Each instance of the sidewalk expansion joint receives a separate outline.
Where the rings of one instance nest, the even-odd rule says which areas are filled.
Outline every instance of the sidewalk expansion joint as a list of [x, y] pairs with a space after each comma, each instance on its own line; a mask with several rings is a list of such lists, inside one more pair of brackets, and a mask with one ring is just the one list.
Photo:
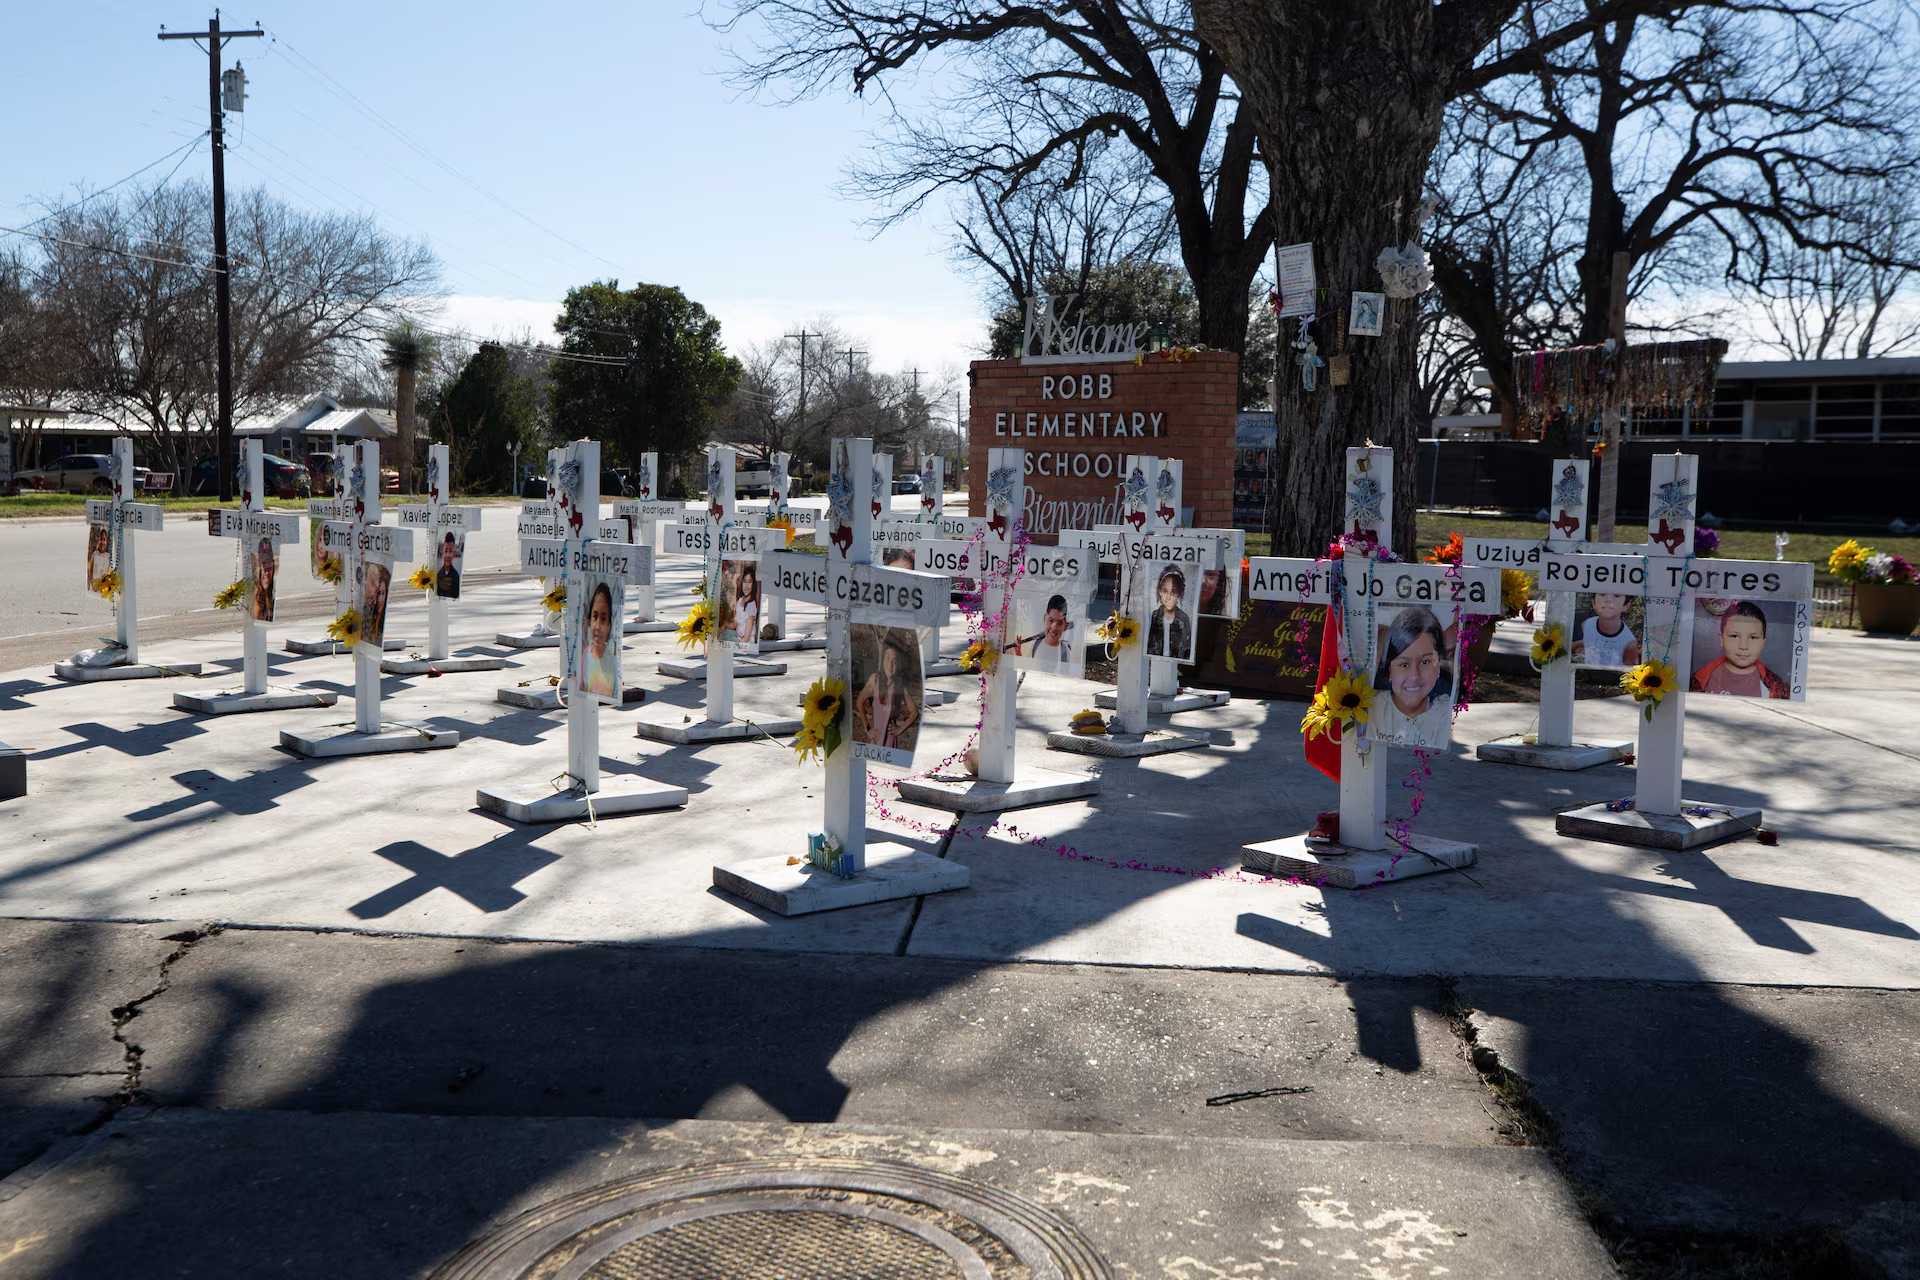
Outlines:
[[1461, 1045], [1462, 1054], [1489, 1092], [1500, 1111], [1495, 1121], [1501, 1140], [1507, 1144], [1556, 1152], [1560, 1145], [1560, 1125], [1533, 1096], [1530, 1083], [1503, 1064], [1494, 1048], [1480, 1044], [1472, 1019], [1473, 1009], [1459, 1000], [1456, 978], [1442, 978], [1440, 1010]]
[[[907, 922], [893, 952], [895, 957], [905, 957], [912, 936], [926, 899], [926, 895], [919, 895], [914, 898]], [[943, 837], [936, 854], [941, 859], [947, 859], [961, 823], [960, 817], [956, 816], [955, 820]]]

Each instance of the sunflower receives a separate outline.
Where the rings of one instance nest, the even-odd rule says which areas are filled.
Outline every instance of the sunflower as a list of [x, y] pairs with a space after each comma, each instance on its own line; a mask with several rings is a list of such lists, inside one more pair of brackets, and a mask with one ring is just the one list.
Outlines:
[[330, 638], [349, 647], [356, 645], [362, 635], [362, 621], [359, 611], [349, 608], [328, 624], [326, 630]]
[[1544, 666], [1564, 656], [1567, 652], [1564, 627], [1559, 622], [1549, 622], [1535, 630], [1531, 654], [1534, 664]]
[[977, 673], [984, 671], [991, 673], [997, 665], [998, 651], [983, 640], [977, 639], [968, 645], [957, 660], [962, 672]]
[[417, 567], [408, 580], [408, 584], [413, 588], [424, 591], [432, 589], [434, 582], [434, 573], [424, 564]]
[[1871, 554], [1870, 550], [1853, 539], [1848, 539], [1833, 550], [1828, 561], [1829, 571], [1842, 581], [1853, 582], [1860, 580], [1867, 561]]
[[804, 726], [791, 745], [797, 756], [797, 763], [806, 764], [811, 757], [825, 757], [824, 743], [819, 732], [811, 726]]
[[1344, 726], [1349, 723], [1366, 724], [1375, 692], [1363, 675], [1342, 668], [1329, 679], [1321, 691], [1330, 715]]
[[93, 589], [102, 598], [110, 601], [115, 600], [122, 589], [123, 581], [121, 574], [115, 569], [109, 569], [94, 580]]
[[565, 608], [567, 597], [566, 587], [563, 583], [550, 588], [542, 598], [542, 605], [548, 613], [557, 614]]
[[1309, 739], [1330, 733], [1334, 723], [1334, 718], [1326, 703], [1323, 691], [1316, 694], [1300, 724], [1301, 732]]
[[1501, 595], [1503, 616], [1514, 617], [1528, 612], [1536, 581], [1532, 575], [1517, 569], [1502, 569], [1501, 574]]
[[1115, 612], [1098, 628], [1096, 633], [1099, 638], [1106, 640], [1117, 650], [1123, 650], [1137, 641], [1139, 633], [1139, 622], [1131, 617], [1124, 617]]
[[1646, 718], [1650, 721], [1654, 711], [1667, 694], [1679, 688], [1679, 678], [1675, 669], [1664, 661], [1656, 659], [1633, 667], [1621, 677], [1620, 684], [1637, 702], [1642, 704]]
[[713, 633], [713, 610], [711, 604], [701, 601], [693, 606], [676, 629], [676, 640], [681, 646], [689, 649], [703, 647]]
[[317, 571], [320, 578], [331, 585], [340, 585], [344, 576], [343, 559], [336, 553], [326, 553], [321, 557]]
[[803, 715], [803, 724], [813, 729], [838, 721], [844, 702], [846, 687], [844, 683], [830, 677], [821, 677], [811, 685], [802, 701]]
[[244, 578], [235, 582], [218, 592], [213, 599], [214, 608], [223, 610], [237, 607], [242, 603], [248, 584]]

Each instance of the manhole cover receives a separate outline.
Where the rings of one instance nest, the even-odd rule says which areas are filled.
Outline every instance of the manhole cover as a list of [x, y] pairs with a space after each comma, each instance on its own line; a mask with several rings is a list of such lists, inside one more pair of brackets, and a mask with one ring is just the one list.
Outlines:
[[533, 1210], [465, 1250], [440, 1269], [437, 1280], [1109, 1280], [1105, 1265], [1071, 1225], [1036, 1204], [988, 1185], [899, 1163], [836, 1159], [773, 1159], [681, 1168], [598, 1187]]

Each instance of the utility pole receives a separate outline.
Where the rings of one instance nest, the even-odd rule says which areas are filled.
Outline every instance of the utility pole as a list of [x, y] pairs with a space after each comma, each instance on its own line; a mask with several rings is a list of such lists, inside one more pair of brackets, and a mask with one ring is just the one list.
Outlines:
[[869, 354], [865, 351], [857, 351], [849, 346], [845, 353], [848, 359], [848, 380], [850, 385], [855, 379], [855, 356]]
[[262, 29], [221, 32], [218, 9], [205, 32], [168, 32], [162, 27], [159, 40], [207, 40], [211, 134], [214, 256], [218, 358], [217, 407], [217, 470], [220, 502], [233, 500], [232, 373], [230, 314], [230, 281], [226, 231], [221, 56], [225, 40], [265, 36]]
[[803, 328], [800, 333], [784, 335], [788, 338], [796, 338], [800, 341], [799, 382], [799, 410], [794, 443], [798, 443], [805, 426], [805, 420], [807, 385], [807, 338], [811, 335]]

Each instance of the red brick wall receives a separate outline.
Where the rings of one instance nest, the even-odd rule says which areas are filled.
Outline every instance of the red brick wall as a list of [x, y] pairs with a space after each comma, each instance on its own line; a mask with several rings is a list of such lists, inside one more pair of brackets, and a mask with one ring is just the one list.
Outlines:
[[[1192, 509], [1194, 526], [1231, 528], [1234, 436], [1238, 406], [1238, 355], [1204, 351], [1190, 360], [1046, 365], [1024, 365], [1017, 360], [977, 361], [970, 365], [969, 460], [970, 512], [982, 515], [987, 453], [990, 448], [1025, 448], [1028, 452], [1026, 474], [1028, 529], [1037, 542], [1053, 543], [1060, 528], [1089, 528], [1095, 523], [1116, 523], [1123, 462], [1128, 453], [1178, 458], [1183, 461], [1183, 505]], [[1078, 433], [1082, 414], [1091, 416], [1084, 434], [1067, 434], [1066, 413], [1073, 413]], [[1125, 414], [1128, 435], [1115, 434], [1113, 414]], [[1132, 434], [1135, 413], [1142, 415], [1141, 435]], [[1071, 394], [1061, 391], [1071, 377]]]

